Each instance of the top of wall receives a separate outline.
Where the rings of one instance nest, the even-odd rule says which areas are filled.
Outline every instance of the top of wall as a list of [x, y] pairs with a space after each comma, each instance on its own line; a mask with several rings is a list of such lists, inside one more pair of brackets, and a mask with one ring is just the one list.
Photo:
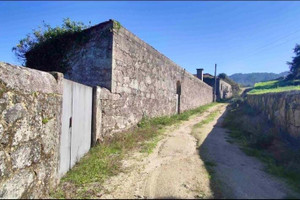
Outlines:
[[[210, 88], [212, 86], [210, 86], [196, 77], [194, 77], [194, 75], [190, 73], [183, 68], [178, 65], [169, 58], [157, 50], [152, 46], [136, 36], [136, 35], [131, 32], [124, 27], [122, 25], [120, 29], [117, 33], [118, 34], [122, 33], [123, 30], [124, 34], [129, 35], [132, 39], [136, 40], [137, 43], [141, 45], [141, 48], [145, 48], [148, 49], [163, 59], [168, 60], [168, 62], [169, 62], [179, 70], [180, 70], [184, 71], [185, 75], [186, 75], [191, 79], [196, 81]], [[115, 31], [114, 33], [116, 33]]]
[[[179, 70], [185, 71], [183, 72], [186, 73], [187, 76], [196, 81], [210, 88], [212, 86], [210, 86], [204, 82], [197, 78], [192, 74], [187, 71], [186, 70], [175, 63], [169, 58], [157, 50], [152, 46], [141, 39], [134, 34], [130, 31], [121, 25], [120, 27], [116, 29], [117, 28], [112, 29], [114, 30], [113, 33], [116, 34], [124, 34], [129, 36], [131, 40], [132, 39], [136, 41], [135, 42], [142, 48], [146, 48], [147, 49], [159, 57], [160, 57], [163, 59], [167, 60]], [[118, 21], [114, 20], [110, 19], [111, 20], [98, 24], [86, 30], [88, 30], [102, 26], [106, 25], [108, 23], [113, 23]]]
[[0, 62], [0, 84], [5, 84], [9, 88], [19, 91], [28, 92], [26, 93], [39, 92], [49, 94], [62, 94], [62, 84], [63, 74], [55, 72], [53, 74], [41, 71], [29, 68], [12, 65], [8, 63]]

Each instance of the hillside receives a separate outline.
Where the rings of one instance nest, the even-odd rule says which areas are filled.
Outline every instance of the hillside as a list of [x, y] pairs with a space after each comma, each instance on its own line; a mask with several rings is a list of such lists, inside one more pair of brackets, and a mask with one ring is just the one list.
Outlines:
[[275, 73], [248, 73], [242, 74], [244, 73], [238, 73], [230, 75], [229, 77], [236, 82], [244, 86], [254, 86], [254, 84], [258, 82], [267, 81], [279, 78], [280, 77], [285, 76], [289, 73], [288, 71], [277, 74]]

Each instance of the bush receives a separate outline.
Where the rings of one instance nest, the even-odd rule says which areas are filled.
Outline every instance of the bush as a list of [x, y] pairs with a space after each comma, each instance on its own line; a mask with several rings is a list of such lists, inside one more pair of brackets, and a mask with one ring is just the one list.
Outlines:
[[12, 49], [20, 62], [27, 67], [45, 71], [56, 71], [64, 73], [68, 70], [68, 66], [66, 60], [66, 53], [71, 44], [72, 41], [76, 41], [77, 45], [88, 40], [87, 36], [82, 31], [82, 30], [91, 26], [87, 25], [83, 24], [85, 23], [72, 21], [68, 18], [65, 19], [63, 19], [63, 24], [59, 27], [52, 27], [44, 22], [38, 29], [34, 29], [32, 33], [27, 35], [26, 38], [20, 40], [18, 44], [14, 47]]

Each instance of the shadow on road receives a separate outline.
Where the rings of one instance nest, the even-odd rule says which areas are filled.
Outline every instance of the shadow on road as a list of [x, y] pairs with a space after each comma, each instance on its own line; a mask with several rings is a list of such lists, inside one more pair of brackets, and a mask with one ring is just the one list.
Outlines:
[[[219, 117], [212, 129], [202, 143], [198, 150], [200, 158], [204, 161], [206, 170], [207, 170], [210, 176], [210, 187], [215, 198], [247, 198], [245, 199], [254, 198], [252, 199], [261, 198], [273, 198], [280, 199], [290, 195], [291, 191], [284, 181], [283, 181], [277, 177], [271, 175], [265, 171], [265, 165], [255, 157], [247, 156], [244, 152], [240, 150], [239, 145], [232, 143], [232, 139], [229, 137], [228, 130], [222, 127], [224, 117], [228, 111], [228, 106], [225, 112]], [[207, 126], [211, 126], [208, 123]]]
[[[198, 147], [198, 152], [201, 159], [204, 162], [206, 170], [208, 171], [210, 178], [210, 187], [213, 193], [213, 197], [218, 199], [223, 198], [232, 198], [232, 196], [229, 188], [222, 188], [224, 184], [221, 183], [221, 180], [218, 180], [214, 175], [215, 171], [214, 168], [217, 164], [216, 161], [211, 158], [210, 154], [212, 153], [211, 144], [213, 144], [217, 142], [215, 141], [218, 137], [218, 129], [222, 128], [222, 122], [227, 111], [227, 109], [218, 119], [212, 130], [210, 131], [200, 147]], [[216, 146], [215, 148], [221, 148], [217, 146]]]

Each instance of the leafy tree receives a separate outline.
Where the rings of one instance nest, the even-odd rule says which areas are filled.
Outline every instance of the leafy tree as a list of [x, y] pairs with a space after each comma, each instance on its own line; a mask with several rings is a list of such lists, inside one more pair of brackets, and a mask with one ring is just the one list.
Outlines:
[[228, 79], [228, 78], [227, 74], [223, 73], [220, 73], [218, 76], [219, 78], [224, 79]]
[[45, 71], [58, 71], [63, 73], [67, 71], [68, 66], [64, 60], [66, 55], [67, 49], [70, 48], [71, 41], [83, 42], [87, 39], [85, 35], [82, 30], [91, 26], [83, 24], [85, 23], [72, 21], [68, 18], [65, 19], [63, 19], [63, 23], [61, 26], [53, 27], [43, 21], [42, 26], [39, 26], [38, 29], [33, 29], [33, 33], [29, 34], [23, 39], [20, 40], [18, 44], [14, 47], [12, 49], [19, 61], [21, 61], [22, 65], [28, 67]]
[[288, 77], [290, 78], [294, 78], [292, 79], [299, 78], [300, 78], [300, 45], [298, 44], [297, 43], [294, 49], [294, 53], [296, 54], [295, 58], [294, 56], [292, 62], [287, 62], [288, 66], [289, 64], [291, 75]]

